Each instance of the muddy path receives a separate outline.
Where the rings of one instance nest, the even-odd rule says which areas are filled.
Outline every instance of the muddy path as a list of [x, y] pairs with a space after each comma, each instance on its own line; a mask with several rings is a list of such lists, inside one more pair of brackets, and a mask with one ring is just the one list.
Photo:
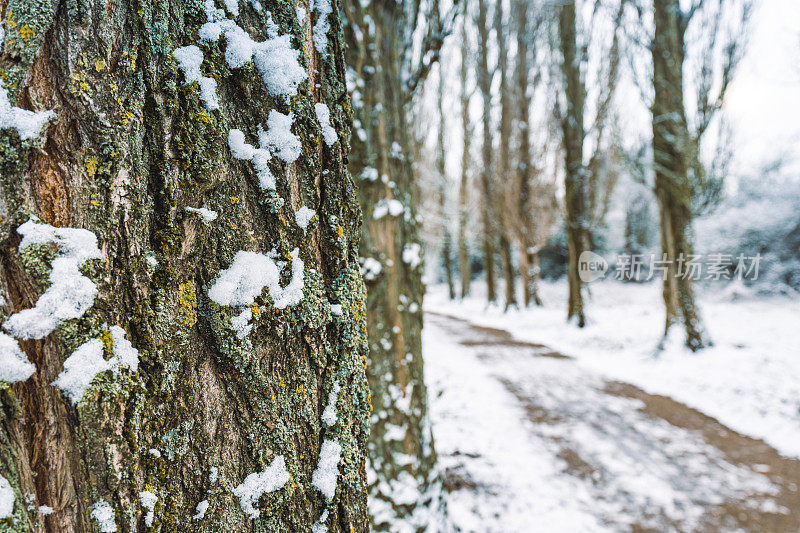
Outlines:
[[[516, 399], [530, 425], [530, 439], [543, 442], [563, 464], [563, 472], [587, 494], [599, 522], [612, 531], [709, 531], [800, 532], [800, 461], [782, 456], [763, 441], [741, 435], [701, 412], [665, 396], [650, 394], [633, 385], [607, 379], [581, 367], [575, 360], [541, 345], [517, 340], [505, 330], [481, 327], [451, 316], [427, 312], [426, 319], [433, 335], [446, 336], [483, 364], [488, 375]], [[465, 456], [463, 465], [448, 483], [452, 490], [474, 490], [469, 474], [469, 458]]]

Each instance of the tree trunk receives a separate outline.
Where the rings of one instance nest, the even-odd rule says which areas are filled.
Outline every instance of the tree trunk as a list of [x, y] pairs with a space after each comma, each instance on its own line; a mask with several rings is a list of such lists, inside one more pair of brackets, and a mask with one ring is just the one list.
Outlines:
[[585, 323], [584, 307], [582, 293], [582, 282], [579, 275], [579, 257], [588, 247], [586, 191], [587, 187], [583, 161], [585, 87], [580, 72], [581, 60], [578, 56], [575, 4], [574, 0], [570, 0], [558, 8], [559, 18], [559, 36], [563, 58], [561, 67], [567, 106], [562, 119], [563, 140], [565, 156], [565, 189], [566, 229], [568, 245], [568, 281], [569, 285], [568, 320], [575, 320], [579, 327], [583, 327]]
[[678, 0], [668, 0], [654, 3], [655, 36], [652, 49], [654, 65], [653, 144], [655, 174], [655, 190], [660, 212], [662, 257], [666, 262], [662, 292], [666, 310], [665, 337], [672, 325], [682, 321], [686, 332], [686, 344], [693, 352], [707, 345], [701, 319], [695, 303], [691, 277], [678, 271], [679, 264], [692, 256], [693, 249], [691, 233], [692, 217], [691, 205], [692, 195], [689, 178], [691, 143], [685, 112], [683, 90], [683, 68], [685, 50], [683, 17]]
[[451, 301], [456, 298], [454, 274], [452, 260], [452, 241], [447, 210], [447, 182], [445, 152], [445, 117], [443, 101], [444, 97], [444, 79], [443, 66], [440, 62], [439, 69], [439, 81], [437, 95], [437, 106], [439, 110], [439, 123], [437, 145], [437, 169], [439, 176], [439, 186], [440, 214], [442, 222], [442, 255], [448, 289], [448, 294]]
[[[15, 531], [149, 531], [147, 524], [160, 531], [308, 531], [319, 518], [332, 531], [368, 531], [365, 460], [370, 408], [364, 365], [367, 356], [364, 288], [358, 266], [359, 212], [356, 191], [344, 165], [349, 142], [349, 111], [342, 98], [344, 74], [338, 0], [333, 1], [326, 47], [312, 41], [311, 25], [324, 11], [299, 20], [294, 4], [262, 0], [263, 11], [241, 2], [241, 14], [225, 13], [257, 41], [272, 40], [269, 47], [255, 45], [255, 64], [232, 52], [228, 38], [201, 40], [197, 30], [210, 19], [197, 2], [42, 2], [0, 0], [0, 14], [8, 29], [0, 64], [11, 105], [56, 112], [38, 137], [29, 130], [0, 129], [0, 275], [4, 349], [16, 342], [36, 369], [28, 379], [1, 387], [0, 473], [14, 489], [14, 516], [0, 524]], [[241, 130], [248, 144], [257, 144], [260, 125], [267, 124], [263, 137], [285, 142], [283, 146], [244, 147], [234, 129]], [[284, 70], [278, 80], [258, 70], [271, 63]], [[47, 307], [45, 288], [59, 299], [60, 312]], [[329, 402], [338, 416], [320, 420]], [[53, 514], [37, 513], [38, 504], [53, 507]], [[80, 379], [97, 372], [90, 385]], [[41, 317], [25, 327], [24, 317]]]
[[[365, 221], [360, 247], [367, 286], [367, 327], [370, 350], [367, 371], [372, 397], [373, 412], [369, 445], [370, 473], [370, 507], [374, 529], [379, 531], [394, 530], [402, 526], [416, 530], [427, 528], [426, 518], [440, 519], [444, 514], [440, 477], [436, 470], [436, 457], [427, 411], [427, 397], [421, 348], [423, 284], [417, 218], [418, 192], [413, 178], [410, 131], [411, 117], [405, 101], [402, 61], [405, 49], [405, 7], [401, 2], [374, 2], [347, 2], [347, 63], [355, 72], [355, 85], [350, 88], [357, 128], [350, 164], [353, 175], [360, 176], [359, 193]], [[420, 497], [410, 501], [403, 497], [413, 487]]]
[[469, 113], [470, 93], [468, 86], [468, 79], [469, 67], [468, 58], [470, 53], [468, 41], [467, 22], [467, 0], [462, 0], [463, 6], [461, 40], [461, 61], [460, 70], [461, 92], [461, 117], [463, 136], [463, 141], [461, 165], [461, 178], [459, 188], [459, 212], [458, 245], [460, 279], [461, 283], [461, 299], [466, 298], [470, 294], [471, 276], [470, 259], [467, 244], [466, 229], [468, 218], [469, 180], [469, 166], [471, 161], [470, 150], [472, 135]]
[[478, 26], [479, 44], [478, 85], [483, 101], [484, 116], [482, 122], [483, 131], [481, 181], [482, 196], [481, 205], [483, 228], [482, 242], [487, 289], [487, 299], [490, 304], [496, 302], [495, 252], [497, 232], [493, 201], [494, 195], [492, 173], [492, 157], [493, 153], [491, 125], [491, 76], [488, 65], [489, 29], [487, 11], [487, 0], [478, 0]]
[[[500, 100], [501, 108], [499, 144], [497, 167], [497, 173], [499, 189], [497, 213], [505, 213], [508, 206], [512, 204], [510, 186], [512, 182], [510, 168], [511, 118], [511, 90], [509, 86], [507, 72], [507, 62], [508, 50], [506, 38], [506, 28], [503, 18], [503, 3], [500, 1], [495, 3], [495, 29], [498, 46], [498, 58], [497, 73], [500, 78]], [[515, 287], [516, 275], [513, 262], [510, 236], [513, 230], [511, 216], [501, 216], [502, 221], [500, 227], [500, 244], [505, 286], [505, 310], [517, 306]]]

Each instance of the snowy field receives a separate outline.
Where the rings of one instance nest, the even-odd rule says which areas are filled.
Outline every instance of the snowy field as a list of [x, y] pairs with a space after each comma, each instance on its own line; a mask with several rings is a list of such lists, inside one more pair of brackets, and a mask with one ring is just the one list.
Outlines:
[[635, 385], [652, 394], [665, 395], [707, 414], [739, 433], [763, 440], [787, 457], [800, 457], [800, 298], [779, 297], [767, 299], [748, 295], [747, 291], [731, 286], [713, 292], [700, 290], [701, 311], [714, 346], [696, 354], [683, 349], [679, 338], [672, 339], [658, 356], [653, 356], [664, 326], [659, 284], [629, 284], [613, 282], [591, 283], [587, 307], [590, 324], [582, 330], [565, 323], [567, 288], [564, 282], [542, 284], [541, 291], [544, 307], [503, 312], [502, 308], [486, 307], [483, 284], [476, 284], [471, 298], [461, 302], [448, 302], [443, 286], [431, 286], [425, 302], [426, 311], [464, 318], [473, 323], [507, 330], [520, 340], [539, 343], [576, 359], [580, 366], [606, 377]]

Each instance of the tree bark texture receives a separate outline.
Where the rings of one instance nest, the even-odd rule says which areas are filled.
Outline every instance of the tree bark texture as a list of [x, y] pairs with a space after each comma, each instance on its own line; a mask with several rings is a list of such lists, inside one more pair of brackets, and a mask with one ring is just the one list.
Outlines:
[[[35, 0], [0, 0], [0, 19], [7, 21], [0, 75], [12, 105], [31, 110], [53, 110], [55, 115], [38, 138], [22, 140], [15, 129], [0, 129], [0, 283], [4, 297], [0, 320], [33, 306], [49, 286], [53, 258], [64, 251], [54, 244], [39, 244], [21, 249], [18, 227], [32, 216], [49, 225], [88, 229], [96, 236], [101, 258], [89, 260], [80, 271], [98, 287], [96, 301], [82, 316], [65, 320], [41, 340], [19, 340], [20, 348], [37, 369], [28, 380], [0, 386], [0, 474], [9, 481], [15, 494], [14, 517], [0, 521], [2, 530], [63, 532], [100, 530], [96, 504], [105, 500], [118, 531], [308, 531], [322, 515], [329, 531], [368, 531], [365, 461], [370, 408], [365, 369], [367, 357], [365, 292], [358, 263], [360, 220], [357, 192], [345, 166], [351, 117], [346, 97], [339, 1], [332, 1], [332, 14], [307, 11], [301, 20], [294, 4], [262, 0], [262, 11], [242, 1], [239, 14], [224, 12], [255, 41], [286, 34], [305, 75], [293, 96], [275, 97], [252, 62], [233, 68], [225, 58], [232, 45], [230, 35], [203, 41], [197, 31], [209, 20], [202, 1], [115, 2]], [[240, 250], [270, 254], [282, 270], [281, 287], [288, 283], [290, 254], [296, 248], [303, 265], [302, 299], [294, 305], [279, 307], [265, 291], [249, 305], [251, 332], [239, 339], [230, 321], [241, 311], [212, 301], [207, 292]], [[139, 369], [99, 372], [76, 406], [52, 383], [62, 371], [65, 359], [87, 341], [101, 339], [106, 360], [116, 348], [108, 328], [118, 324], [139, 354]], [[261, 189], [252, 163], [233, 158], [228, 139], [230, 129], [241, 129], [252, 144], [272, 110], [293, 116], [292, 132], [299, 140], [299, 156], [291, 164], [272, 157], [268, 166], [276, 181], [275, 190]], [[289, 480], [251, 502], [259, 517], [251, 518], [236, 491], [246, 477], [272, 466], [282, 456]], [[188, 83], [172, 51], [193, 44], [203, 53], [202, 76], [216, 80], [217, 110], [205, 106], [197, 83]], [[324, 439], [341, 446], [333, 499], [326, 498], [312, 481]], [[327, 103], [336, 137], [333, 143], [324, 142], [314, 103]], [[312, 39], [312, 27], [323, 16], [330, 22], [327, 47], [320, 53]], [[320, 420], [335, 384], [336, 423], [327, 427]], [[316, 211], [308, 227], [300, 227], [295, 214], [303, 205]], [[185, 208], [205, 206], [219, 214], [209, 222]], [[142, 491], [157, 497], [151, 517], [142, 504]], [[202, 519], [193, 519], [202, 500], [209, 504]], [[53, 507], [52, 515], [37, 513], [38, 504]]]
[[469, 168], [472, 160], [470, 152], [473, 130], [470, 122], [469, 109], [471, 90], [468, 85], [470, 66], [468, 59], [470, 55], [467, 27], [468, 4], [467, 0], [462, 0], [463, 12], [462, 11], [460, 76], [461, 90], [461, 118], [463, 138], [461, 165], [461, 176], [459, 186], [458, 253], [460, 280], [460, 295], [463, 300], [470, 294], [470, 288], [472, 277], [466, 231], [468, 220], [469, 194], [470, 189]]
[[691, 139], [687, 124], [683, 91], [683, 65], [685, 57], [685, 27], [679, 0], [667, 0], [654, 3], [655, 36], [652, 48], [654, 89], [653, 115], [653, 145], [655, 176], [655, 191], [660, 215], [662, 258], [666, 263], [662, 292], [666, 310], [665, 335], [674, 324], [682, 322], [686, 332], [686, 344], [693, 352], [702, 348], [707, 344], [704, 328], [695, 301], [691, 277], [679, 271], [679, 267], [693, 256], [692, 229], [692, 189], [689, 176], [691, 169]]
[[[436, 467], [436, 457], [427, 411], [427, 397], [421, 348], [423, 286], [420, 237], [417, 216], [418, 195], [412, 166], [411, 119], [404, 92], [403, 57], [408, 45], [406, 16], [409, 8], [404, 2], [367, 2], [347, 1], [346, 8], [348, 48], [347, 63], [353, 69], [351, 95], [356, 120], [350, 168], [354, 176], [360, 176], [359, 195], [365, 218], [361, 248], [368, 298], [368, 331], [370, 351], [368, 369], [373, 407], [369, 448], [370, 472], [370, 507], [375, 531], [393, 530], [401, 525], [414, 530], [423, 530], [432, 517], [442, 516], [441, 482]], [[402, 460], [413, 456], [413, 461]]]

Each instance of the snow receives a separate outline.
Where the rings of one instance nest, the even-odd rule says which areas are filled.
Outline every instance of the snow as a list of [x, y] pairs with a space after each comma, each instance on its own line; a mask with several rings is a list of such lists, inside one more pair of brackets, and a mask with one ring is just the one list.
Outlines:
[[139, 360], [139, 353], [132, 345], [130, 341], [125, 338], [125, 330], [119, 326], [113, 325], [110, 329], [110, 333], [112, 337], [114, 344], [113, 350], [114, 356], [110, 362], [115, 372], [121, 367], [129, 368], [135, 371], [138, 370]]
[[148, 453], [158, 458], [159, 458], [163, 455], [161, 453], [158, 449], [154, 448], [152, 448], [148, 450]]
[[269, 150], [263, 146], [257, 149], [246, 142], [244, 133], [238, 129], [230, 129], [228, 137], [229, 147], [234, 158], [241, 160], [251, 161], [258, 177], [260, 187], [265, 190], [275, 190], [276, 186], [275, 178], [268, 166], [271, 155]]
[[376, 220], [380, 219], [386, 215], [397, 216], [404, 212], [404, 207], [402, 203], [395, 199], [382, 199], [377, 202], [373, 211], [373, 218]]
[[309, 208], [303, 205], [295, 214], [296, 223], [302, 228], [305, 233], [311, 220], [316, 214], [315, 210]]
[[104, 371], [114, 368], [114, 362], [103, 359], [103, 343], [98, 339], [91, 339], [80, 346], [63, 362], [64, 369], [53, 383], [63, 391], [74, 404], [78, 403], [96, 375]]
[[338, 136], [331, 123], [330, 111], [327, 105], [323, 103], [315, 103], [315, 111], [322, 130], [323, 139], [328, 146], [331, 146], [338, 141]]
[[669, 396], [716, 419], [737, 432], [763, 440], [788, 457], [800, 457], [800, 359], [800, 303], [796, 298], [743, 296], [717, 288], [705, 291], [702, 286], [697, 286], [699, 304], [714, 345], [695, 354], [684, 349], [681, 342], [669, 343], [657, 358], [653, 355], [663, 332], [663, 307], [660, 283], [639, 284], [605, 281], [590, 284], [587, 305], [589, 325], [582, 329], [565, 325], [566, 282], [543, 283], [540, 290], [545, 307], [503, 313], [499, 308], [487, 308], [482, 296], [485, 286], [477, 282], [471, 298], [462, 303], [449, 303], [441, 287], [434, 288], [424, 302], [427, 309], [465, 318], [481, 325], [506, 329], [522, 340], [541, 343], [577, 359], [581, 365], [609, 377], [634, 384], [651, 393]]
[[55, 243], [59, 249], [58, 255], [52, 262], [50, 277], [51, 285], [38, 300], [34, 308], [23, 310], [13, 315], [3, 324], [3, 328], [16, 337], [22, 339], [41, 339], [48, 335], [64, 320], [81, 317], [92, 305], [97, 294], [97, 287], [90, 279], [82, 275], [79, 269], [87, 260], [101, 258], [95, 234], [88, 230], [71, 228], [59, 228], [40, 223], [33, 218], [20, 226], [16, 231], [24, 237], [19, 246], [20, 251], [35, 244]]
[[[430, 415], [441, 469], [452, 479], [463, 480], [468, 486], [446, 493], [448, 511], [456, 530], [517, 532], [540, 531], [569, 532], [575, 531], [702, 530], [699, 520], [720, 504], [733, 501], [744, 508], [774, 505], [777, 488], [768, 477], [739, 463], [708, 443], [700, 433], [646, 413], [641, 400], [607, 393], [608, 379], [574, 360], [539, 356], [534, 348], [485, 342], [487, 334], [451, 319], [428, 315], [423, 335], [426, 380], [429, 388]], [[436, 309], [457, 309], [459, 305], [446, 305], [436, 289]]]
[[323, 412], [321, 419], [323, 423], [327, 427], [331, 427], [337, 423], [337, 418], [336, 403], [338, 399], [338, 395], [341, 389], [338, 379], [336, 380], [333, 385], [329, 394], [328, 403]]
[[341, 316], [343, 313], [343, 308], [342, 304], [332, 304], [330, 305], [331, 309], [331, 314], [335, 316]]
[[252, 318], [252, 311], [250, 308], [246, 308], [238, 315], [231, 319], [231, 327], [236, 333], [237, 338], [243, 339], [250, 333], [254, 326], [249, 322]]
[[223, 270], [214, 285], [209, 289], [208, 294], [211, 299], [220, 305], [237, 306], [248, 306], [254, 303], [255, 297], [260, 296], [265, 286], [271, 295], [274, 307], [281, 309], [295, 305], [303, 299], [304, 276], [303, 271], [304, 265], [299, 256], [299, 249], [295, 248], [290, 254], [291, 258], [292, 277], [288, 285], [282, 288], [280, 284], [280, 271], [278, 266], [271, 257], [257, 252], [238, 251], [229, 269]]
[[40, 137], [43, 126], [57, 115], [52, 111], [35, 112], [12, 106], [8, 94], [7, 90], [4, 86], [2, 80], [0, 80], [0, 129], [16, 129], [21, 140], [28, 140]]
[[225, 0], [225, 5], [229, 12], [233, 14], [234, 18], [239, 16], [239, 0]]
[[217, 87], [217, 83], [214, 78], [203, 76], [200, 68], [204, 58], [201, 49], [195, 45], [184, 46], [173, 51], [173, 55], [178, 62], [181, 69], [183, 70], [186, 84], [197, 82], [200, 88], [200, 97], [207, 109], [212, 111], [219, 108], [219, 104], [216, 92]]
[[201, 500], [197, 505], [195, 510], [196, 514], [192, 517], [195, 521], [203, 519], [208, 509], [209, 505], [208, 500]]
[[0, 520], [13, 516], [13, 510], [15, 498], [14, 492], [8, 480], [0, 474]]
[[370, 281], [376, 279], [378, 275], [382, 272], [382, 265], [378, 260], [374, 258], [369, 257], [364, 259], [363, 264], [361, 270], [363, 276], [365, 280]]
[[107, 502], [103, 500], [100, 500], [93, 505], [91, 516], [99, 525], [101, 533], [114, 533], [118, 530], [114, 520], [115, 516], [113, 507]]
[[411, 242], [405, 244], [404, 249], [402, 255], [402, 260], [406, 263], [413, 269], [419, 266], [422, 261], [421, 256], [422, 248], [419, 243], [409, 243]]
[[329, 513], [327, 507], [323, 512], [320, 517], [312, 526], [312, 533], [327, 533], [328, 529], [325, 523], [327, 520]]
[[156, 495], [149, 491], [143, 491], [139, 493], [140, 501], [143, 507], [148, 510], [145, 516], [144, 522], [147, 527], [152, 527], [154, 519], [154, 510], [156, 503], [158, 499]]
[[332, 12], [332, 8], [330, 0], [313, 0], [313, 6], [318, 15], [317, 21], [313, 29], [313, 39], [316, 49], [323, 57], [327, 56], [328, 33], [331, 27], [328, 17]]
[[186, 211], [198, 214], [202, 218], [205, 223], [211, 222], [217, 219], [218, 215], [217, 212], [203, 207], [199, 208], [189, 207], [185, 207]]
[[253, 40], [248, 33], [231, 20], [210, 20], [201, 27], [199, 33], [201, 39], [208, 41], [217, 41], [224, 33], [226, 40], [225, 59], [230, 68], [240, 68], [252, 60], [260, 74], [271, 96], [287, 100], [296, 94], [298, 85], [307, 79], [307, 74], [298, 61], [300, 53], [291, 47], [291, 36], [288, 34], [270, 37], [264, 41], [258, 42]]
[[242, 483], [233, 490], [233, 494], [239, 498], [241, 510], [253, 518], [257, 518], [260, 514], [260, 510], [256, 509], [254, 506], [263, 494], [276, 491], [283, 487], [290, 478], [290, 476], [285, 466], [285, 461], [283, 456], [277, 456], [269, 467], [262, 472], [249, 474]]
[[9, 383], [25, 381], [35, 372], [36, 368], [28, 359], [24, 353], [20, 348], [16, 340], [9, 336], [0, 332], [0, 381], [4, 381]]
[[269, 148], [272, 154], [287, 163], [292, 163], [298, 159], [302, 152], [302, 145], [299, 138], [291, 132], [291, 127], [294, 119], [293, 114], [283, 114], [275, 110], [271, 110], [267, 120], [267, 130], [259, 132], [259, 141], [261, 148]]
[[338, 466], [341, 456], [341, 446], [336, 440], [325, 439], [320, 450], [319, 460], [317, 466], [312, 475], [312, 483], [325, 497], [328, 502], [332, 500], [335, 494], [339, 472]]
[[53, 514], [54, 510], [51, 506], [42, 505], [37, 508], [37, 512], [41, 515], [43, 516], [47, 516], [51, 514]]

